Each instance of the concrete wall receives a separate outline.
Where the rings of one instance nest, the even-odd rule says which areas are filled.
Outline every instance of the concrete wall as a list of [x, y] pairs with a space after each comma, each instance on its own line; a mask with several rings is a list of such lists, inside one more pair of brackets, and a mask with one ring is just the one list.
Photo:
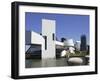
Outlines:
[[[55, 43], [55, 36], [56, 38], [55, 33], [56, 24], [55, 20], [42, 19], [42, 36], [47, 36], [47, 49], [43, 50], [42, 53], [42, 55], [43, 53], [42, 58], [55, 58], [56, 56], [55, 52], [56, 54]], [[54, 35], [54, 41], [53, 38], [53, 33]]]
[[[37, 44], [41, 45], [41, 50], [44, 50], [44, 40], [43, 36], [33, 31], [27, 31], [26, 34], [26, 44]], [[42, 54], [43, 56], [43, 53]]]
[[68, 40], [64, 41], [64, 44], [67, 46], [74, 46], [74, 42], [73, 39], [66, 39]]
[[44, 37], [43, 39], [42, 35], [39, 34], [32, 31], [31, 34], [31, 43], [34, 44], [44, 44]]
[[43, 36], [33, 31], [26, 31], [26, 35], [25, 33], [26, 37], [25, 40], [26, 38], [25, 42], [26, 40], [26, 44], [43, 44], [44, 42], [44, 38], [42, 37]]

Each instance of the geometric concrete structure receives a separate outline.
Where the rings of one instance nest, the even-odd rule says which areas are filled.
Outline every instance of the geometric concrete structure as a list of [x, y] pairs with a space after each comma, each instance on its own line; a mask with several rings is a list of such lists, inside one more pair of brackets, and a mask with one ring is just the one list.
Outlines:
[[[26, 33], [25, 33], [26, 35], [25, 35], [26, 37], [25, 37], [25, 40], [26, 42], [25, 43], [26, 43], [25, 48], [26, 51], [25, 52], [27, 52], [29, 48], [33, 45], [34, 46], [34, 45], [41, 45], [41, 51], [42, 53], [41, 53], [41, 56], [43, 60], [44, 58], [50, 58], [49, 56], [48, 57], [44, 56], [44, 54], [43, 54], [43, 50], [45, 51], [45, 46], [44, 45], [45, 44], [45, 40], [43, 36], [33, 31], [26, 31]], [[64, 43], [59, 41], [55, 41], [55, 46], [54, 47], [57, 45], [59, 46], [62, 46], [63, 47], [64, 46]], [[40, 50], [40, 48], [35, 47], [33, 51], [39, 51]], [[48, 54], [51, 54], [51, 53], [48, 53]], [[54, 48], [56, 50], [56, 49]], [[61, 48], [61, 47], [60, 47]], [[56, 54], [56, 53], [55, 53]], [[46, 54], [45, 54], [46, 55]], [[44, 56], [44, 57], [43, 56]]]
[[33, 31], [26, 31], [25, 35], [26, 34], [25, 40], [27, 45], [32, 44], [39, 44], [40, 45], [44, 44], [44, 38], [39, 34]]
[[[40, 34], [33, 31], [26, 31], [25, 36], [25, 40], [26, 46], [25, 44], [26, 48], [25, 46], [27, 53], [26, 51], [27, 55], [29, 53], [36, 54], [37, 55], [36, 51], [40, 53], [38, 54], [42, 56], [40, 57], [45, 60], [49, 58], [56, 58], [56, 51], [58, 47], [58, 50], [60, 46], [60, 49], [65, 46], [68, 48], [70, 53], [74, 53], [74, 49], [75, 51], [74, 47], [74, 43], [72, 39], [69, 39], [63, 42], [57, 41], [56, 40], [56, 21], [54, 20], [42, 19], [42, 31], [40, 36]], [[30, 47], [30, 50], [27, 49]], [[34, 52], [35, 50], [35, 53]]]
[[54, 20], [42, 19], [42, 36], [44, 37], [45, 41], [44, 45], [45, 47], [44, 48], [46, 49], [42, 50], [42, 57], [43, 59], [48, 58], [55, 58], [56, 56], [56, 50], [55, 43], [56, 37], [55, 39], [56, 35], [55, 33], [56, 29], [56, 21]]
[[74, 43], [73, 39], [68, 39], [65, 41], [64, 42], [65, 45], [70, 47], [74, 47]]
[[[44, 50], [44, 38], [39, 34], [33, 31], [26, 31], [25, 35], [26, 33], [25, 38], [25, 42], [26, 40], [25, 44], [26, 42], [25, 49], [26, 54], [32, 54], [40, 57], [40, 59], [42, 55], [41, 51]], [[34, 52], [38, 51], [39, 52], [40, 50], [40, 54], [34, 53]], [[35, 56], [34, 58], [36, 58]]]
[[[39, 34], [33, 31], [26, 31], [26, 33], [25, 37], [26, 35], [25, 39], [26, 43], [26, 47], [28, 47], [28, 45], [33, 45], [31, 44], [35, 45], [33, 44], [40, 45], [41, 45], [41, 55], [42, 59], [51, 58], [55, 58], [56, 56], [56, 49], [55, 45], [56, 47], [55, 40], [56, 40], [55, 37], [56, 37], [55, 34], [55, 26], [56, 28], [55, 20], [42, 19], [42, 35]], [[58, 41], [57, 43], [59, 43]]]

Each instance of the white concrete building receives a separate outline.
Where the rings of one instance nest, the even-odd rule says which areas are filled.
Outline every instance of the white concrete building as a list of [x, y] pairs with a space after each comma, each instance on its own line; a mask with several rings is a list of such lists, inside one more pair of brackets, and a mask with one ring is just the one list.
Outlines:
[[58, 45], [59, 46], [63, 46], [61, 47], [66, 46], [68, 46], [70, 52], [73, 53], [74, 53], [74, 44], [73, 39], [68, 39], [67, 41], [63, 42], [56, 41], [56, 32], [55, 34], [56, 30], [56, 21], [54, 20], [42, 19], [42, 35], [39, 34], [33, 31], [26, 31], [26, 40], [25, 38], [26, 42], [26, 52], [29, 47], [29, 45], [33, 45], [34, 46], [35, 44], [37, 48], [38, 46], [37, 45], [40, 45], [39, 49], [35, 49], [37, 52], [37, 50], [40, 51], [42, 59], [51, 58], [56, 58], [56, 46]]
[[36, 44], [41, 45], [42, 54], [41, 55], [43, 59], [48, 58], [55, 58], [56, 57], [56, 53], [55, 40], [56, 38], [55, 37], [56, 33], [55, 35], [55, 29], [56, 25], [55, 20], [42, 19], [42, 35], [39, 34], [33, 31], [29, 32], [28, 30], [26, 33], [26, 40], [27, 48], [29, 44]]
[[[50, 49], [51, 49], [51, 52], [48, 51], [48, 55], [47, 52], [45, 51], [50, 50], [48, 49], [47, 48], [45, 49], [45, 43], [46, 43], [44, 36], [41, 35], [33, 31], [26, 31], [26, 45], [25, 46], [26, 46], [26, 51], [30, 48], [31, 45], [33, 45], [35, 48], [34, 48], [34, 51], [39, 51], [39, 50], [42, 50], [42, 52], [41, 52], [41, 57], [42, 57], [42, 59], [45, 59], [45, 58], [55, 58], [56, 57], [56, 48], [61, 48], [62, 47], [63, 48], [64, 44], [63, 42], [60, 42], [60, 41], [56, 41], [57, 40], [53, 41], [53, 44], [55, 48], [51, 47]], [[38, 45], [41, 46], [41, 48], [39, 47], [38, 49], [37, 46], [34, 46], [34, 45]], [[50, 54], [52, 54], [51, 52], [53, 52], [54, 55], [50, 55]], [[52, 51], [52, 49], [55, 49], [54, 51]], [[60, 47], [57, 47], [57, 46], [60, 46]], [[51, 40], [52, 41], [52, 40]], [[36, 48], [36, 49], [35, 49]], [[33, 49], [32, 49], [33, 50]], [[50, 56], [49, 55], [50, 55]]]
[[26, 48], [25, 52], [26, 51], [30, 48], [31, 45], [40, 45], [42, 47], [38, 49], [37, 48], [33, 50], [35, 51], [38, 51], [39, 49], [44, 50], [44, 42], [45, 42], [43, 37], [39, 34], [33, 31], [26, 31], [26, 37], [25, 38], [26, 44], [25, 48]]

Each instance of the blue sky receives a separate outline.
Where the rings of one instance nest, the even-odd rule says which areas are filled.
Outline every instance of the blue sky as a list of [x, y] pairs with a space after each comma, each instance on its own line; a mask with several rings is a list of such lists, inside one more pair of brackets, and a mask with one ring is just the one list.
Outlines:
[[38, 32], [36, 33], [41, 33], [42, 29], [42, 22], [41, 22], [43, 18], [46, 19], [56, 20], [56, 35], [59, 40], [63, 37], [68, 39], [71, 38], [75, 40], [75, 41], [79, 40], [78, 41], [80, 40], [80, 36], [83, 34], [85, 34], [87, 38], [87, 42], [89, 43], [89, 16], [87, 15], [79, 15], [63, 14], [58, 14], [44, 13], [40, 13], [26, 12], [25, 15], [25, 22], [26, 30], [33, 31]]

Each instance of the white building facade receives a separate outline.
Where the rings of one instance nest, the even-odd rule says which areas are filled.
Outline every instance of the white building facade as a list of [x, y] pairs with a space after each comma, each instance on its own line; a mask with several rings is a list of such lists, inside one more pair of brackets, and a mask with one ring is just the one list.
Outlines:
[[42, 58], [55, 58], [56, 56], [56, 52], [55, 41], [56, 33], [55, 35], [56, 28], [56, 24], [55, 20], [42, 19], [42, 36], [43, 36], [45, 40], [44, 47], [46, 49], [42, 50]]
[[56, 28], [55, 30], [56, 25], [55, 20], [42, 19], [42, 35], [39, 34], [33, 31], [27, 31], [26, 34], [26, 47], [27, 49], [29, 44], [33, 44], [34, 46], [34, 44], [41, 45], [41, 55], [42, 59], [51, 58], [55, 58], [56, 56], [56, 51], [55, 42], [56, 38], [55, 40], [55, 34], [56, 36], [55, 32]]

